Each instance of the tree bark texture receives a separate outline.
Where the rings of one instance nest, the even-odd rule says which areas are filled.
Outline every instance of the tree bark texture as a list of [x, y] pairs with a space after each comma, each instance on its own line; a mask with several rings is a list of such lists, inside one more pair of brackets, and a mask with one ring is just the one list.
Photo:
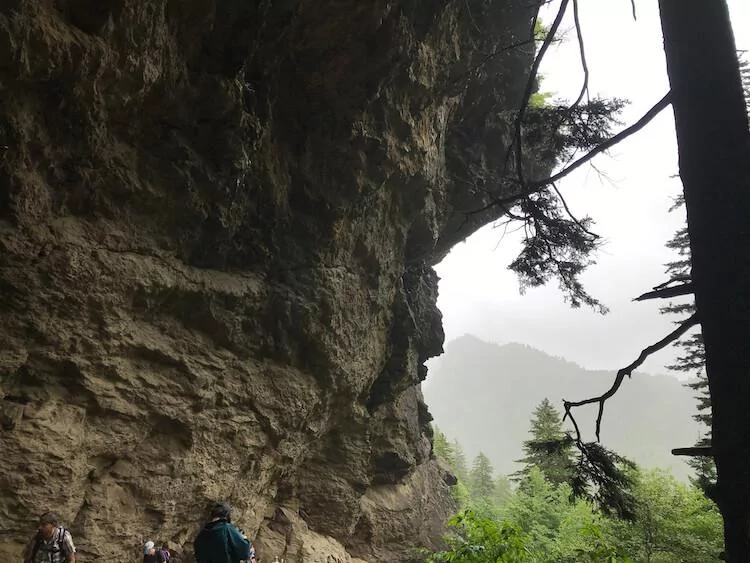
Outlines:
[[687, 210], [696, 304], [705, 342], [706, 364], [713, 411], [712, 445], [718, 472], [718, 503], [724, 519], [726, 559], [734, 563], [750, 562], [750, 135], [733, 34], [725, 0], [659, 0], [668, 72], [672, 90], [679, 154], [679, 163]]

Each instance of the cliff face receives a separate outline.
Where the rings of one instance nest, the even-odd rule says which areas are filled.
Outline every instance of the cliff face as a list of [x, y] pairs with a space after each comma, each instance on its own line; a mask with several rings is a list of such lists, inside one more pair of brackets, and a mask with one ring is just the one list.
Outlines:
[[180, 551], [188, 551], [208, 502], [227, 499], [266, 559], [285, 554], [288, 562], [411, 561], [419, 547], [436, 545], [451, 504], [444, 473], [431, 458], [429, 415], [419, 392], [426, 359], [441, 352], [443, 335], [436, 305], [437, 279], [431, 267], [456, 242], [498, 213], [493, 209], [467, 216], [462, 211], [482, 207], [504, 157], [505, 130], [497, 113], [517, 107], [529, 64], [529, 48], [503, 49], [526, 38], [533, 10], [522, 0], [285, 0], [4, 0], [0, 7], [0, 560], [12, 560], [33, 531], [35, 517], [46, 508], [59, 512], [74, 532], [82, 561], [136, 561], [144, 539], [169, 540]]

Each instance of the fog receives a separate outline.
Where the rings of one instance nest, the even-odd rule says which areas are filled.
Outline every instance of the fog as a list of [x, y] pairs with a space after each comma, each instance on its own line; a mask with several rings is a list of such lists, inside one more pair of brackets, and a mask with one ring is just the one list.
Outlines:
[[[570, 309], [553, 280], [547, 287], [532, 289], [520, 296], [517, 279], [506, 267], [520, 250], [521, 235], [488, 225], [452, 250], [436, 270], [441, 278], [438, 305], [443, 313], [446, 342], [468, 332], [488, 341], [503, 343], [513, 341], [528, 344], [591, 369], [616, 369], [631, 362], [642, 349], [671, 331], [675, 318], [658, 314], [659, 302], [634, 303], [631, 299], [665, 280], [664, 264], [676, 256], [663, 246], [685, 219], [681, 212], [667, 212], [681, 187], [677, 174], [677, 154], [672, 113], [669, 107], [643, 130], [614, 148], [609, 154], [597, 157], [591, 166], [585, 166], [562, 181], [559, 186], [573, 212], [579, 216], [590, 215], [596, 222], [594, 230], [607, 241], [593, 265], [582, 278], [588, 291], [611, 309], [605, 317], [589, 309]], [[637, 2], [637, 20], [633, 22], [630, 1], [580, 0], [580, 10], [590, 76], [590, 96], [626, 98], [630, 103], [621, 115], [624, 124], [633, 123], [669, 90], [666, 72], [657, 2]], [[544, 77], [542, 88], [560, 98], [575, 99], [581, 84], [582, 74], [572, 21], [565, 22], [565, 41], [550, 50], [541, 70]], [[745, 0], [729, 0], [738, 49], [750, 49], [750, 4]], [[672, 346], [649, 359], [642, 369], [654, 373], [664, 373], [677, 354]], [[542, 21], [550, 23], [555, 14], [545, 10]]]

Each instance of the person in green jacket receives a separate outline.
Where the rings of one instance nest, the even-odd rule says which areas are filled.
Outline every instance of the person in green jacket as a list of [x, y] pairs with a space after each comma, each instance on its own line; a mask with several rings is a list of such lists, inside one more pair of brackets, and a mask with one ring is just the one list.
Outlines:
[[237, 563], [251, 560], [251, 544], [231, 522], [231, 508], [226, 504], [221, 503], [214, 506], [211, 511], [210, 516], [211, 520], [204, 526], [197, 536], [194, 542], [194, 551], [197, 563]]

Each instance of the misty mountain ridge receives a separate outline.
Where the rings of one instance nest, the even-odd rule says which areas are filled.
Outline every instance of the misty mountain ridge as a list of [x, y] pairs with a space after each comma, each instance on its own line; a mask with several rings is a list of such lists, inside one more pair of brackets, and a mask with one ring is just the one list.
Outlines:
[[[610, 388], [615, 376], [615, 371], [589, 370], [565, 359], [551, 356], [528, 345], [512, 343], [502, 345], [486, 342], [472, 335], [465, 335], [448, 343], [444, 354], [432, 362], [423, 392], [436, 424], [451, 440], [458, 439], [470, 460], [481, 450], [490, 458], [497, 472], [507, 474], [517, 471], [520, 467], [515, 461], [522, 457], [522, 441], [529, 439], [530, 418], [535, 407], [546, 397], [562, 412], [562, 400], [580, 400], [598, 395]], [[691, 390], [675, 377], [635, 372], [630, 380], [626, 378], [617, 394], [607, 401], [602, 424], [602, 444], [644, 466], [668, 469], [679, 479], [686, 480], [692, 472], [684, 460], [671, 455], [671, 448], [694, 445], [703, 428], [692, 419], [697, 403]], [[585, 441], [593, 441], [597, 404], [573, 410]], [[572, 430], [572, 425], [566, 421], [566, 429]]]

